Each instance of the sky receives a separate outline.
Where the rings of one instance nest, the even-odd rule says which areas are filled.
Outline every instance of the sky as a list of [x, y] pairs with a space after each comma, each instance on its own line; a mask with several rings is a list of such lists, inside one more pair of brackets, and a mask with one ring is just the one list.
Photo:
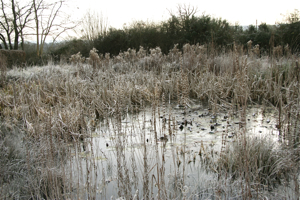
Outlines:
[[89, 11], [91, 12], [95, 11], [101, 13], [108, 21], [109, 26], [116, 28], [122, 28], [124, 24], [129, 24], [135, 21], [140, 21], [138, 20], [153, 22], [158, 22], [166, 20], [170, 17], [169, 11], [176, 13], [178, 5], [188, 5], [197, 7], [198, 13], [195, 15], [200, 15], [204, 13], [213, 17], [225, 19], [230, 23], [234, 25], [236, 23], [243, 26], [251, 25], [251, 24], [255, 25], [257, 20], [258, 25], [262, 23], [274, 24], [283, 20], [283, 16], [281, 14], [285, 15], [289, 12], [293, 12], [297, 8], [300, 12], [300, 0], [286, 0], [282, 1], [258, 0], [245, 1], [239, 0], [189, 0], [191, 1], [183, 0], [150, 0], [146, 1], [142, 0], [109, 0], [105, 1], [99, 0], [69, 0], [69, 8], [75, 8], [72, 11], [77, 18]]

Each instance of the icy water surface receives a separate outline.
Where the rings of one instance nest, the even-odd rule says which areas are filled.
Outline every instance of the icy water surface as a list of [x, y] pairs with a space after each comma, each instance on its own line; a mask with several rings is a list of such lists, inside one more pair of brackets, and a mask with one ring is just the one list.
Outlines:
[[205, 157], [213, 158], [220, 152], [221, 148], [234, 142], [237, 134], [250, 134], [257, 138], [267, 135], [274, 136], [275, 141], [279, 131], [275, 128], [276, 122], [273, 110], [256, 106], [248, 107], [246, 117], [246, 133], [242, 133], [242, 125], [240, 115], [242, 111], [221, 106], [216, 111], [210, 110], [201, 105], [195, 105], [188, 108], [181, 107], [174, 104], [154, 110], [149, 106], [137, 114], [128, 114], [122, 117], [120, 124], [114, 119], [109, 119], [99, 123], [90, 140], [91, 147], [80, 155], [83, 161], [79, 161], [80, 165], [84, 172], [81, 177], [83, 185], [88, 183], [84, 181], [89, 175], [94, 182], [98, 199], [115, 198], [129, 194], [141, 198], [146, 194], [155, 198], [158, 193], [164, 193], [167, 198], [181, 198], [189, 194], [204, 193], [216, 179], [216, 174], [204, 169]]

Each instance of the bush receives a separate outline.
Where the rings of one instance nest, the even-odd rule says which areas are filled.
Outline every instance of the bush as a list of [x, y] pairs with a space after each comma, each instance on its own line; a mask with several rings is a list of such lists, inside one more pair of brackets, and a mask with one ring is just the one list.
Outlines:
[[24, 51], [18, 50], [5, 50], [1, 49], [0, 52], [1, 57], [2, 55], [2, 60], [6, 60], [3, 62], [6, 62], [8, 68], [12, 68], [13, 65], [22, 66], [25, 64], [26, 58], [26, 53]]
[[79, 39], [74, 39], [72, 40], [56, 44], [56, 47], [53, 49], [49, 51], [49, 53], [52, 57], [54, 60], [54, 62], [59, 62], [64, 59], [66, 58], [70, 58], [71, 56], [80, 52], [83, 57], [88, 57], [90, 49], [92, 49], [92, 44], [91, 44], [87, 41], [86, 41]]
[[7, 68], [6, 57], [2, 54], [0, 54], [0, 87], [3, 86], [6, 80]]
[[102, 54], [109, 53], [116, 56], [117, 55], [122, 51], [126, 51], [130, 46], [128, 39], [128, 35], [124, 30], [110, 29], [106, 36], [101, 36], [95, 41], [94, 45], [97, 50]]

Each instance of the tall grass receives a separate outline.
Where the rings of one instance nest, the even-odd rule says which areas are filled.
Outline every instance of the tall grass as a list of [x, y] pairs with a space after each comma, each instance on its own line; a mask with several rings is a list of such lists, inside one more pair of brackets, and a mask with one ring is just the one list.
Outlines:
[[[186, 44], [181, 53], [175, 45], [168, 55], [163, 55], [160, 48], [150, 49], [149, 53], [142, 48], [138, 51], [130, 49], [111, 59], [108, 54], [104, 56], [98, 55], [96, 49], [91, 50], [87, 64], [79, 53], [71, 57], [72, 64], [54, 65], [24, 69], [13, 69], [7, 72], [7, 81], [0, 89], [1, 141], [1, 162], [0, 197], [6, 198], [29, 199], [27, 198], [74, 199], [86, 198], [91, 199], [101, 198], [105, 199], [110, 179], [106, 174], [113, 173], [117, 178], [114, 198], [123, 197], [127, 199], [150, 198], [164, 199], [193, 198], [264, 198], [264, 196], [277, 197], [276, 188], [283, 187], [291, 192], [283, 194], [286, 198], [290, 195], [299, 198], [298, 170], [299, 126], [299, 58], [290, 55], [286, 57], [277, 52], [271, 57], [258, 57], [258, 46], [248, 45], [248, 53], [241, 52], [242, 47], [235, 45], [225, 53], [213, 54], [207, 53], [205, 46]], [[170, 110], [171, 100], [177, 100], [187, 114], [194, 101], [207, 102], [215, 116], [224, 108], [233, 118], [238, 115], [240, 123], [236, 141], [232, 146], [227, 143], [225, 132], [221, 152], [216, 156], [203, 146], [198, 154], [190, 154], [184, 138], [179, 149], [171, 148], [173, 162], [171, 167], [174, 173], [166, 175], [166, 143], [162, 142], [167, 138], [171, 144], [178, 143], [171, 138], [179, 131]], [[282, 143], [270, 144], [265, 139], [248, 137], [246, 128], [247, 118], [246, 113], [248, 106], [257, 104], [268, 105], [276, 110], [277, 127], [280, 131]], [[197, 164], [212, 177], [218, 177], [211, 182], [194, 181], [194, 185], [189, 185], [185, 171], [189, 163], [195, 161], [198, 155], [202, 161]], [[151, 120], [146, 118], [130, 127], [124, 126], [124, 119], [130, 114], [142, 112], [150, 105], [152, 109]], [[114, 150], [109, 154], [94, 143], [93, 136], [95, 130], [104, 131], [104, 126], [110, 128], [102, 142]], [[143, 147], [138, 150], [133, 150], [128, 154], [128, 149], [138, 143]], [[147, 134], [146, 127], [150, 124], [152, 132]], [[138, 133], [138, 141], [130, 136]], [[108, 160], [104, 162], [98, 162], [102, 159]]]

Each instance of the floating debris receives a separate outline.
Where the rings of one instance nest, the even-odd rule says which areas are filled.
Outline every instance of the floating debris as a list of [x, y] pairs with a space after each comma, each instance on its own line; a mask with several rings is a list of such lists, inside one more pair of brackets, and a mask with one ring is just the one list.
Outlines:
[[233, 138], [235, 134], [236, 133], [231, 133], [226, 136], [229, 138]]
[[214, 126], [221, 126], [223, 124], [215, 123]]
[[168, 141], [168, 137], [165, 133], [163, 137], [162, 135], [160, 138], [160, 141], [164, 141], [164, 142]]
[[179, 127], [180, 130], [182, 131], [184, 127], [183, 127], [182, 123]]

